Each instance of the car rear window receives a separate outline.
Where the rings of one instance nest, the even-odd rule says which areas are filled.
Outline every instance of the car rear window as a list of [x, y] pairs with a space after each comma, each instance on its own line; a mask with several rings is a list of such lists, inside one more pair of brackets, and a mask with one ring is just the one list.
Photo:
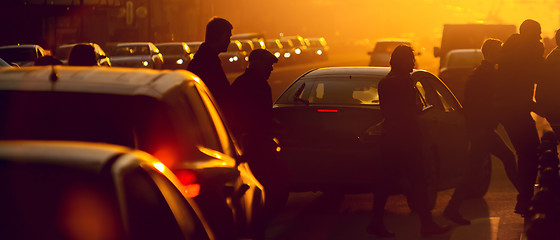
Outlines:
[[133, 46], [119, 46], [115, 47], [111, 53], [111, 56], [131, 56], [146, 55], [150, 55], [150, 51], [148, 46], [146, 45], [135, 45]]
[[8, 48], [0, 49], [0, 58], [8, 62], [16, 62], [29, 61], [33, 61], [37, 59], [37, 54], [34, 48], [24, 47], [20, 47], [16, 48]]
[[[190, 149], [187, 147], [195, 147], [196, 132], [189, 123], [175, 121], [175, 112], [166, 104], [156, 99], [145, 96], [135, 96], [100, 94], [49, 92], [0, 91], [0, 107], [3, 111], [3, 116], [0, 120], [0, 139], [11, 140], [64, 140], [97, 142], [121, 145], [143, 150], [150, 153], [155, 154], [163, 149], [172, 150], [175, 156], [183, 156], [188, 160]], [[189, 107], [186, 102], [183, 106], [183, 114], [188, 115]]]
[[304, 102], [313, 105], [379, 105], [379, 97], [377, 91], [377, 85], [380, 79], [372, 78], [354, 77], [350, 79], [347, 77], [333, 77], [331, 78], [318, 78], [299, 80], [299, 83], [295, 83], [277, 100], [276, 104], [291, 104]]
[[163, 54], [182, 54], [184, 51], [184, 49], [182, 45], [160, 45], [156, 47], [160, 50], [160, 52]]

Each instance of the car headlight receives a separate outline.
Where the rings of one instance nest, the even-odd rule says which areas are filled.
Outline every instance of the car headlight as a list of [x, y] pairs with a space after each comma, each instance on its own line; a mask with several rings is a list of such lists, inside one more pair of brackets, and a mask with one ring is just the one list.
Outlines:
[[233, 57], [234, 61], [238, 61], [240, 59], [236, 56]]
[[232, 58], [231, 56], [229, 59], [229, 62], [233, 62], [234, 60], [233, 56]]
[[184, 60], [183, 59], [179, 59], [175, 62], [180, 65], [184, 63]]
[[315, 52], [319, 55], [322, 55], [323, 51], [322, 53], [322, 50], [318, 50]]
[[149, 63], [148, 61], [142, 61], [142, 65], [146, 67], [150, 64]]
[[285, 53], [284, 54], [284, 58], [290, 58], [291, 56], [292, 55], [288, 52], [287, 52]]
[[245, 61], [249, 61], [249, 59], [247, 55], [245, 58]]
[[275, 52], [274, 54], [278, 59], [281, 55], [279, 52]]
[[297, 54], [301, 54], [301, 49], [297, 48], [295, 50], [296, 55]]

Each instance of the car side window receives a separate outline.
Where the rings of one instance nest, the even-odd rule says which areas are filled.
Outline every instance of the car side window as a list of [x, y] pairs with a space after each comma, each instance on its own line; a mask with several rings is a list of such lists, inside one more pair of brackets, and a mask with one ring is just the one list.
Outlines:
[[186, 239], [209, 239], [203, 224], [198, 217], [196, 213], [184, 196], [169, 180], [158, 172], [154, 171], [150, 171], [150, 174], [155, 182], [170, 208], [175, 217], [176, 220]]
[[154, 183], [149, 174], [142, 167], [136, 167], [122, 170], [122, 183], [124, 203], [126, 211], [129, 229], [130, 239], [184, 239], [183, 233], [178, 224], [173, 213], [162, 194], [159, 190], [158, 186]]
[[194, 117], [197, 123], [196, 127], [191, 128], [197, 131], [198, 138], [203, 146], [207, 148], [215, 150], [220, 152], [224, 152], [223, 143], [220, 138], [219, 135], [222, 129], [216, 127], [212, 114], [209, 110], [206, 101], [208, 101], [199, 91], [199, 90], [194, 83], [190, 83], [185, 89], [186, 95], [186, 101], [188, 101], [192, 107]]
[[418, 81], [417, 88], [420, 83], [420, 87], [424, 89], [424, 96], [428, 104], [433, 105], [435, 108], [445, 112], [455, 111], [461, 108], [460, 105], [453, 95], [441, 81], [434, 76], [430, 74], [426, 73], [422, 73], [422, 74]]
[[444, 111], [444, 108], [440, 98], [438, 94], [435, 90], [429, 83], [427, 85], [424, 79], [420, 79], [420, 80], [416, 82], [416, 87], [427, 105], [432, 105], [433, 107], [434, 108], [439, 110]]

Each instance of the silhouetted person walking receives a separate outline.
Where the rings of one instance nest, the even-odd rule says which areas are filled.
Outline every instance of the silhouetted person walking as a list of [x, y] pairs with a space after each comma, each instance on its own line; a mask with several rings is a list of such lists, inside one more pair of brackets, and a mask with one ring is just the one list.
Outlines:
[[540, 110], [551, 126], [558, 139], [560, 139], [560, 47], [560, 29], [556, 31], [555, 38], [557, 47], [550, 52], [545, 61], [543, 72], [543, 77], [538, 81], [536, 93], [536, 99]]
[[541, 28], [538, 22], [528, 19], [521, 24], [519, 34], [514, 34], [507, 39], [502, 48], [502, 54], [498, 63], [498, 84], [495, 101], [497, 109], [499, 121], [504, 127], [515, 149], [518, 158], [519, 190], [515, 212], [524, 216], [527, 212], [530, 204], [537, 173], [537, 151], [539, 140], [535, 122], [530, 113], [535, 111], [535, 104], [533, 98], [536, 81], [541, 74], [543, 61], [544, 47], [540, 40]]
[[213, 17], [208, 23], [206, 27], [205, 42], [201, 44], [193, 59], [189, 64], [187, 70], [195, 74], [201, 78], [206, 85], [221, 109], [226, 109], [226, 105], [228, 101], [229, 89], [230, 84], [223, 70], [219, 56], [219, 53], [227, 51], [233, 28], [230, 22], [222, 18]]
[[383, 161], [386, 166], [382, 171], [384, 175], [381, 183], [374, 191], [374, 197], [371, 223], [368, 225], [367, 232], [383, 237], [394, 237], [394, 234], [388, 231], [383, 224], [384, 207], [390, 190], [397, 176], [407, 177], [412, 188], [407, 191], [409, 205], [417, 211], [420, 218], [422, 236], [427, 236], [445, 233], [451, 229], [447, 227], [441, 227], [434, 222], [431, 212], [434, 205], [431, 200], [431, 194], [428, 188], [427, 177], [428, 167], [424, 160], [422, 150], [421, 134], [417, 119], [422, 109], [419, 100], [418, 90], [411, 76], [415, 63], [414, 53], [411, 47], [404, 45], [400, 45], [393, 52], [390, 60], [391, 70], [388, 75], [381, 80], [378, 85], [378, 91], [381, 111], [385, 118], [384, 123], [385, 131], [381, 145]]
[[502, 41], [495, 39], [487, 39], [483, 44], [481, 48], [484, 59], [468, 78], [465, 86], [464, 107], [464, 111], [466, 120], [467, 134], [469, 139], [470, 147], [468, 155], [469, 161], [469, 165], [464, 177], [455, 190], [448, 204], [443, 213], [445, 217], [461, 225], [467, 225], [471, 222], [463, 218], [459, 213], [459, 209], [464, 200], [468, 198], [471, 191], [475, 190], [477, 182], [473, 179], [482, 168], [491, 153], [499, 158], [503, 163], [509, 180], [517, 187], [517, 169], [515, 155], [496, 132], [498, 121], [493, 107], [491, 103], [493, 103], [498, 81], [497, 76], [497, 64], [502, 46]]
[[95, 52], [95, 50], [93, 46], [89, 44], [78, 44], [74, 46], [73, 46], [70, 52], [68, 60], [68, 65], [71, 66], [99, 66], [97, 56]]
[[[278, 212], [288, 198], [288, 191], [285, 184], [285, 180], [286, 168], [279, 161], [277, 155], [273, 138], [272, 96], [270, 87], [267, 81], [273, 69], [273, 64], [279, 61], [273, 54], [263, 49], [256, 49], [251, 52], [249, 56], [249, 65], [245, 72], [234, 81], [231, 86], [231, 94], [234, 105], [231, 116], [231, 125], [235, 134], [241, 142], [244, 152], [244, 156], [255, 176], [264, 185], [267, 213], [267, 221]], [[262, 230], [260, 238], [264, 238], [264, 226]]]

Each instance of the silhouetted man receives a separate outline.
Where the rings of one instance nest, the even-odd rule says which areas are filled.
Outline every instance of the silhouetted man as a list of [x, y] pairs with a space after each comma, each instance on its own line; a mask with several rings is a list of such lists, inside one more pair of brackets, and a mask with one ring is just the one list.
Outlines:
[[515, 149], [518, 158], [519, 190], [515, 212], [525, 216], [530, 204], [537, 173], [537, 151], [539, 140], [535, 122], [530, 113], [535, 110], [535, 104], [533, 98], [536, 80], [540, 75], [542, 70], [544, 47], [541, 41], [541, 28], [538, 22], [528, 19], [521, 24], [519, 34], [514, 34], [507, 39], [502, 48], [502, 55], [498, 63], [498, 73], [499, 81], [496, 93], [495, 103], [499, 117], [499, 121], [504, 127]]
[[381, 80], [378, 85], [378, 91], [381, 111], [385, 118], [384, 123], [385, 132], [381, 146], [384, 163], [388, 165], [383, 170], [385, 183], [375, 189], [372, 216], [372, 220], [367, 229], [368, 232], [382, 237], [394, 237], [394, 234], [385, 229], [383, 222], [384, 207], [386, 202], [391, 182], [398, 182], [393, 178], [400, 175], [407, 177], [411, 185], [411, 189], [408, 189], [407, 194], [409, 205], [413, 204], [414, 208], [419, 214], [421, 225], [421, 234], [425, 236], [446, 233], [451, 228], [438, 226], [432, 218], [431, 211], [433, 207], [427, 181], [427, 167], [423, 159], [421, 133], [417, 118], [422, 109], [419, 103], [419, 94], [415, 84], [410, 74], [413, 70], [415, 63], [414, 53], [411, 47], [404, 45], [400, 45], [393, 52], [390, 60], [391, 70], [388, 75]]
[[550, 52], [545, 61], [544, 65], [543, 76], [539, 81], [537, 85], [536, 96], [537, 103], [543, 115], [547, 119], [558, 139], [560, 139], [560, 47], [560, 29], [556, 31], [555, 38], [557, 47]]
[[280, 210], [279, 204], [283, 204], [287, 198], [288, 192], [285, 185], [284, 175], [286, 174], [286, 168], [278, 162], [272, 130], [273, 125], [272, 110], [272, 98], [271, 89], [267, 81], [273, 69], [273, 64], [278, 62], [277, 58], [265, 49], [256, 49], [251, 52], [249, 56], [249, 65], [245, 72], [232, 83], [231, 90], [232, 100], [235, 104], [233, 108], [234, 113], [231, 114], [231, 126], [236, 136], [240, 139], [244, 152], [244, 156], [256, 177], [263, 185], [265, 189], [266, 204], [267, 210], [267, 219], [269, 219]]
[[509, 180], [517, 187], [517, 169], [515, 155], [496, 132], [498, 121], [492, 104], [497, 86], [497, 64], [502, 46], [502, 41], [495, 39], [487, 39], [483, 44], [481, 48], [484, 59], [468, 78], [465, 86], [464, 107], [464, 111], [466, 120], [467, 134], [470, 144], [469, 155], [468, 153], [469, 163], [468, 169], [460, 183], [456, 188], [448, 204], [443, 213], [445, 217], [461, 225], [467, 225], [471, 222], [463, 218], [459, 213], [459, 209], [463, 201], [469, 197], [469, 193], [477, 187], [473, 177], [482, 170], [484, 163], [488, 158], [490, 154], [497, 156], [503, 163]]
[[213, 17], [208, 23], [206, 27], [205, 42], [201, 44], [193, 59], [189, 64], [187, 70], [195, 74], [201, 78], [208, 88], [220, 107], [224, 109], [228, 107], [224, 107], [228, 100], [228, 89], [230, 85], [228, 80], [223, 70], [219, 56], [219, 53], [226, 51], [230, 42], [233, 27], [230, 22], [222, 18]]

